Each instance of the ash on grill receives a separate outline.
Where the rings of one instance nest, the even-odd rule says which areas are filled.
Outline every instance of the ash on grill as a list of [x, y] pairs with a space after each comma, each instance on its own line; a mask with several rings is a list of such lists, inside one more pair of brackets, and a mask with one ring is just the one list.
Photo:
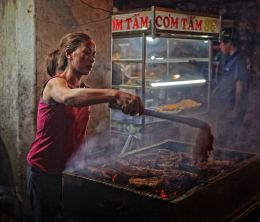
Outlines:
[[158, 149], [154, 150], [150, 150], [119, 158], [115, 160], [100, 164], [88, 166], [85, 172], [87, 175], [102, 181], [126, 186], [161, 198], [172, 199], [193, 187], [199, 184], [207, 181], [221, 172], [232, 167], [233, 163], [228, 160], [211, 160], [208, 162], [200, 162], [199, 164], [195, 164], [193, 158], [193, 153], [178, 152], [168, 149]]

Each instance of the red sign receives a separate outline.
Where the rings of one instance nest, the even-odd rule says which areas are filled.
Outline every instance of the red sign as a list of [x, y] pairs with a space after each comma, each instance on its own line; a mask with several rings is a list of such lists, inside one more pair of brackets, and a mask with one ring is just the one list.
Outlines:
[[150, 12], [142, 12], [140, 13], [135, 13], [120, 15], [116, 15], [112, 17], [112, 32], [128, 31], [147, 30], [149, 27], [150, 16]]
[[[173, 12], [164, 11], [160, 10], [155, 10], [154, 22], [155, 28], [158, 30], [176, 31], [195, 32], [203, 33], [208, 34], [215, 34], [219, 33], [220, 27], [219, 23], [221, 23], [217, 17], [210, 17], [190, 15]], [[152, 11], [144, 11], [137, 13], [132, 13], [120, 15], [114, 15], [112, 18], [112, 32], [135, 31], [145, 30], [149, 29], [151, 25]]]

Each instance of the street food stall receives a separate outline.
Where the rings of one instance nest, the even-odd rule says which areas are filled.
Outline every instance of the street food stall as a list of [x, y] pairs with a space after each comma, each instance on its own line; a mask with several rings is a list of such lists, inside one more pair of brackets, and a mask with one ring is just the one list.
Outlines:
[[[114, 15], [112, 18], [112, 83], [113, 87], [127, 92], [139, 95], [145, 103], [145, 108], [155, 110], [161, 112], [179, 115], [199, 115], [207, 113], [210, 106], [212, 51], [212, 40], [218, 39], [220, 31], [221, 18], [216, 16], [208, 16], [183, 13], [168, 9], [155, 7], [131, 13]], [[135, 134], [142, 133], [145, 127], [158, 124], [158, 119], [143, 116], [142, 118], [128, 117], [118, 111], [111, 110], [111, 126], [112, 132], [120, 133]]]
[[[243, 216], [245, 211], [253, 207], [260, 199], [260, 179], [259, 175], [260, 165], [260, 159], [259, 155], [218, 148], [213, 150], [207, 161], [196, 163], [193, 158], [194, 144], [174, 140], [166, 137], [170, 128], [160, 119], [149, 116], [135, 117], [126, 116], [117, 110], [111, 110], [111, 146], [118, 146], [118, 138], [124, 138], [119, 150], [115, 149], [116, 153], [108, 153], [106, 150], [88, 154], [82, 166], [69, 169], [63, 174], [63, 190], [64, 212], [66, 221], [85, 221], [89, 219], [98, 220], [110, 219], [118, 221], [228, 221]], [[211, 81], [211, 41], [219, 36], [221, 22], [219, 17], [188, 14], [164, 8], [153, 7], [125, 14], [112, 15], [112, 77], [113, 87], [142, 96], [146, 109], [175, 116], [197, 116], [208, 113], [210, 103]], [[157, 129], [152, 138], [146, 135], [151, 127], [153, 132]], [[163, 132], [164, 138], [159, 132]]]

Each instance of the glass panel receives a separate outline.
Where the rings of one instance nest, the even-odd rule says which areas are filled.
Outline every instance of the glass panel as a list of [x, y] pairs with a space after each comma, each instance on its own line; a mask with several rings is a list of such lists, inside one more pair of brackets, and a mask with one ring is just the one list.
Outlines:
[[[209, 42], [204, 40], [165, 38], [154, 38], [156, 39], [147, 38], [147, 48], [146, 79], [146, 103], [145, 101], [146, 108], [150, 108], [160, 110], [160, 106], [166, 106], [167, 112], [176, 113], [188, 113], [189, 110], [196, 111], [188, 106], [199, 106], [199, 111], [205, 111], [208, 103], [208, 83], [207, 85], [208, 77], [209, 51]], [[202, 82], [197, 85], [196, 81]], [[177, 110], [171, 110], [171, 108], [176, 109]], [[172, 104], [178, 104], [175, 106]]]
[[112, 65], [112, 84], [113, 86], [120, 85], [127, 85], [129, 86], [134, 85], [136, 86], [137, 85], [141, 86], [142, 76], [141, 78], [142, 68], [142, 63], [133, 63], [117, 62], [113, 62]]
[[165, 63], [147, 63], [146, 68], [146, 73], [145, 71], [146, 76], [145, 76], [147, 81], [153, 82], [162, 81], [160, 80], [165, 80], [167, 76], [167, 64]]
[[191, 80], [198, 79], [203, 79], [207, 80], [208, 70], [208, 63], [206, 62], [201, 62], [197, 61], [193, 60], [195, 61], [184, 62], [174, 63], [169, 64], [169, 73], [168, 80], [175, 81]]
[[209, 44], [207, 40], [192, 40], [174, 39], [169, 39], [169, 58], [179, 58], [192, 57], [199, 58], [197, 57], [207, 58], [208, 56], [208, 52]]
[[137, 37], [133, 38], [117, 38], [113, 39], [112, 52], [112, 60], [125, 59], [141, 59], [142, 55], [142, 38], [140, 37]]
[[154, 39], [150, 37], [146, 37], [147, 48], [146, 51], [147, 59], [150, 60], [152, 61], [150, 62], [159, 62], [165, 59], [167, 59], [167, 40], [164, 38], [156, 38]]

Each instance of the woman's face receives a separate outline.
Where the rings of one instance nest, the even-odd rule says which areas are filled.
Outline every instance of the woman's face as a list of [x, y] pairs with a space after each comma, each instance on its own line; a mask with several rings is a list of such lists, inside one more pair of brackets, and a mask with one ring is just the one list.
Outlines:
[[89, 40], [89, 41], [82, 42], [78, 48], [73, 52], [71, 54], [70, 64], [74, 70], [83, 75], [88, 75], [92, 69], [93, 66], [95, 61], [96, 51], [96, 46], [94, 41], [93, 40]]

